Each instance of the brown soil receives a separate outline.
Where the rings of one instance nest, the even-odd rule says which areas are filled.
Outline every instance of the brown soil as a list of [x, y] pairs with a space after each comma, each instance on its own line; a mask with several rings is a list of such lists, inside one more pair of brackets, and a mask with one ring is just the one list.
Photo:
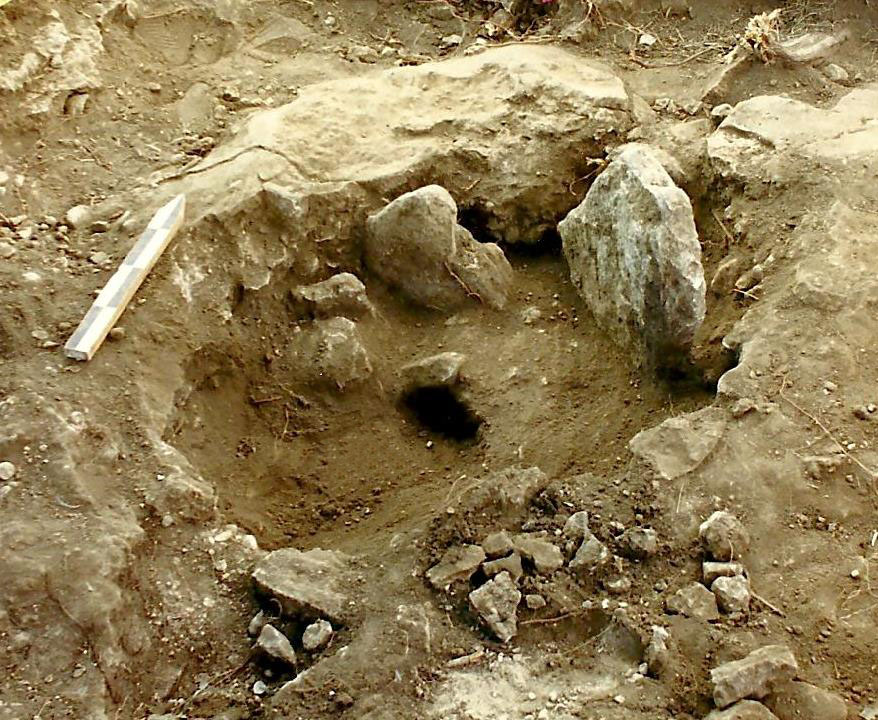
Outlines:
[[[504, 247], [516, 272], [515, 292], [501, 313], [475, 303], [451, 317], [414, 309], [363, 271], [357, 238], [341, 234], [284, 257], [289, 269], [261, 288], [256, 277], [216, 283], [196, 322], [177, 324], [180, 279], [169, 262], [160, 262], [121, 321], [128, 334], [85, 365], [66, 360], [45, 340], [63, 342], [113, 268], [88, 260], [98, 250], [121, 258], [140, 226], [103, 232], [43, 228], [0, 263], [0, 459], [16, 463], [18, 484], [1, 497], [4, 590], [0, 591], [0, 718], [127, 717], [256, 718], [536, 717], [540, 707], [521, 687], [533, 687], [540, 700], [579, 686], [585, 699], [557, 718], [700, 718], [710, 710], [707, 669], [765, 643], [785, 642], [796, 651], [804, 678], [841, 695], [853, 709], [877, 701], [874, 587], [876, 488], [857, 466], [814, 477], [806, 488], [781, 478], [769, 488], [758, 462], [770, 453], [817, 454], [826, 439], [804, 404], [840, 439], [870, 449], [875, 427], [850, 415], [850, 397], [835, 404], [820, 380], [857, 384], [860, 405], [874, 400], [872, 352], [834, 363], [821, 358], [796, 389], [798, 410], [774, 393], [790, 424], [757, 431], [752, 457], [720, 457], [743, 481], [663, 484], [632, 460], [627, 443], [637, 432], [716, 401], [716, 379], [738, 361], [720, 342], [759, 298], [710, 294], [690, 373], [666, 379], [641, 371], [596, 325], [572, 286], [554, 237], [536, 248]], [[148, 206], [153, 181], [224, 144], [252, 112], [290, 102], [305, 85], [453, 55], [441, 39], [456, 32], [470, 45], [494, 2], [262, 1], [231, 3], [165, 0], [151, 4], [132, 28], [115, 16], [105, 22], [98, 65], [103, 86], [90, 91], [85, 115], [67, 114], [76, 92], [58, 91], [45, 114], [29, 115], [26, 93], [0, 93], [0, 171], [10, 175], [0, 202], [0, 227], [22, 214], [36, 222], [134, 192]], [[453, 543], [479, 541], [509, 518], [448, 514], [463, 485], [510, 465], [541, 468], [551, 481], [520, 519], [529, 529], [555, 531], [575, 508], [593, 512], [599, 538], [618, 550], [614, 522], [651, 525], [662, 540], [658, 557], [626, 568], [634, 585], [615, 595], [602, 582], [527, 578], [525, 587], [549, 600], [545, 610], [525, 613], [514, 656], [481, 630], [461, 588], [446, 597], [430, 590], [421, 575]], [[362, 558], [360, 625], [341, 628], [333, 642], [351, 651], [320, 669], [317, 655], [302, 661], [316, 670], [304, 690], [270, 701], [287, 676], [267, 676], [251, 658], [247, 624], [259, 607], [248, 579], [256, 557], [246, 533], [266, 548], [336, 549]], [[644, 99], [691, 100], [752, 14], [775, 4], [694, 2], [682, 16], [666, 1], [593, 19], [575, 40], [559, 38], [550, 8], [488, 41], [556, 42], [609, 65]], [[339, 270], [357, 272], [378, 312], [358, 323], [376, 373], [362, 385], [340, 388], [304, 382], [283, 352], [299, 329], [288, 303], [289, 289]], [[745, 268], [788, 246], [805, 214], [820, 201], [821, 187], [804, 177], [796, 191], [692, 183], [707, 280], [733, 247]], [[750, 571], [756, 590], [784, 609], [783, 617], [765, 609], [711, 626], [662, 613], [666, 587], [701, 578], [695, 526], [713, 505], [731, 508], [755, 528]], [[465, 353], [468, 401], [481, 422], [475, 433], [458, 419], [437, 431], [401, 400], [397, 368], [445, 349]], [[853, 36], [834, 56], [858, 86], [878, 80], [876, 8], [854, 1], [787, 4], [789, 33], [851, 25]], [[240, 233], [271, 255], [282, 225], [262, 208], [245, 206], [198, 224], [177, 249], [220, 276], [234, 265]], [[16, 67], [54, 11], [71, 28], [87, 23], [92, 3], [14, 0], [0, 9], [0, 70]], [[827, 81], [818, 68], [756, 65], [728, 101], [772, 93], [828, 107], [850, 89]], [[674, 673], [643, 685], [610, 683], [590, 701], [599, 678], [637, 666], [650, 624], [667, 622], [677, 642]], [[203, 497], [157, 501], [157, 484], [191, 467], [217, 495], [218, 514]], [[399, 49], [371, 64], [347, 60], [355, 46]], [[682, 110], [651, 129], [655, 143], [689, 117]], [[607, 632], [620, 602], [630, 617], [630, 634]], [[446, 662], [475, 651], [473, 675], [448, 669]], [[798, 352], [765, 372], [781, 381]], [[591, 178], [572, 185], [571, 207], [585, 194]], [[743, 231], [723, 214], [727, 206], [749, 220]], [[636, 43], [643, 31], [659, 38], [649, 50]], [[233, 539], [215, 540], [225, 525], [235, 524]], [[251, 691], [260, 678], [270, 687], [267, 697]], [[462, 215], [480, 240], [476, 216]], [[541, 318], [525, 323], [526, 310], [536, 307]], [[328, 198], [327, 216], [345, 213]], [[814, 323], [805, 311], [788, 322]]]

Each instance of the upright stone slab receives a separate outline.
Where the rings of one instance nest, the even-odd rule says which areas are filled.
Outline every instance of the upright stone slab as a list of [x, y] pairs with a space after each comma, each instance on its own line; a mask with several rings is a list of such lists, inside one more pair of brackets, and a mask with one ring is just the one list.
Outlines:
[[687, 353], [705, 314], [705, 287], [700, 248], [689, 198], [674, 183], [651, 147], [633, 144], [623, 149], [594, 183], [583, 201], [558, 226], [573, 282], [600, 324], [619, 344], [631, 348], [643, 363], [660, 366], [674, 365]]

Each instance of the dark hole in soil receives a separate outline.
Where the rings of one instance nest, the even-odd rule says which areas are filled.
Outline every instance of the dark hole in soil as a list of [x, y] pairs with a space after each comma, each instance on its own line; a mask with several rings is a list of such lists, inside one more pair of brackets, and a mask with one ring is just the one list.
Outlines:
[[442, 386], [418, 388], [412, 391], [403, 398], [404, 403], [420, 423], [430, 430], [452, 440], [463, 441], [474, 439], [483, 420], [471, 410], [457, 395], [451, 388]]

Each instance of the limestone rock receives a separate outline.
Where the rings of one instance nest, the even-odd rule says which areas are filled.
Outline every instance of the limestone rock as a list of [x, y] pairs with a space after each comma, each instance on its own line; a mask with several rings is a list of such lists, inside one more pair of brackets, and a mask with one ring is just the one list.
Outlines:
[[657, 534], [655, 530], [650, 528], [630, 528], [624, 532], [620, 538], [622, 542], [627, 555], [635, 559], [644, 559], [656, 554], [658, 549]]
[[485, 574], [489, 577], [493, 577], [502, 572], [508, 572], [515, 581], [522, 577], [524, 573], [520, 554], [514, 552], [505, 557], [484, 563], [482, 567]]
[[321, 282], [293, 289], [290, 294], [293, 306], [303, 314], [315, 318], [327, 318], [342, 316], [351, 319], [358, 319], [374, 311], [367, 297], [365, 286], [356, 276], [350, 273], [339, 273]]
[[847, 707], [845, 701], [838, 695], [805, 682], [794, 681], [780, 686], [765, 699], [765, 703], [779, 720], [844, 720], [847, 716]]
[[667, 643], [671, 637], [667, 630], [659, 626], [652, 626], [652, 635], [650, 641], [645, 649], [644, 656], [648, 670], [651, 675], [656, 677], [661, 675], [668, 667], [670, 659], [670, 654]]
[[547, 603], [544, 597], [538, 594], [529, 594], [525, 596], [525, 603], [528, 609], [535, 610], [545, 607]]
[[455, 352], [444, 352], [403, 366], [400, 371], [404, 387], [404, 391], [409, 392], [418, 388], [441, 387], [449, 387], [458, 383], [462, 366], [466, 358], [463, 354]]
[[579, 511], [570, 516], [565, 523], [563, 530], [563, 535], [568, 538], [575, 541], [583, 539], [591, 534], [588, 523], [589, 519], [589, 515], [587, 511]]
[[770, 645], [755, 650], [742, 659], [725, 663], [711, 670], [711, 679], [714, 703], [719, 708], [724, 708], [741, 699], [761, 699], [794, 678], [799, 669], [795, 657], [787, 647], [780, 645]]
[[732, 577], [744, 574], [744, 568], [742, 564], [734, 562], [719, 562], [707, 561], [702, 564], [703, 578], [704, 584], [710, 587], [717, 578], [724, 577]]
[[351, 558], [341, 553], [317, 548], [304, 552], [294, 548], [285, 548], [268, 553], [257, 565], [252, 576], [257, 590], [263, 595], [276, 600], [279, 604], [285, 617], [308, 619], [324, 617], [341, 624], [349, 620], [352, 614], [352, 604], [346, 593], [352, 586], [351, 569]]
[[[708, 714], [704, 720], [779, 720], [767, 707], [758, 702], [750, 700], [743, 700], [724, 710], [715, 710]], [[803, 717], [798, 720], [805, 720]]]
[[442, 589], [455, 582], [468, 580], [479, 566], [486, 558], [484, 550], [478, 545], [462, 545], [449, 548], [438, 563], [429, 569], [426, 574], [428, 580], [435, 589]]
[[448, 191], [437, 185], [430, 185], [402, 195], [368, 219], [365, 258], [368, 268], [391, 286], [398, 289], [411, 300], [423, 306], [447, 311], [476, 300], [498, 309], [504, 307], [514, 271], [497, 244], [476, 242], [469, 231], [457, 223], [457, 206]]
[[720, 610], [727, 613], [745, 612], [749, 607], [751, 596], [749, 582], [746, 578], [740, 575], [729, 577], [719, 577], [711, 584], [711, 590], [715, 596]]
[[641, 149], [648, 153], [653, 155], [660, 163], [674, 182], [679, 186], [685, 185], [686, 181], [686, 177], [681, 166], [679, 161], [667, 151], [659, 147], [637, 142], [631, 142], [613, 148], [607, 155], [607, 161], [612, 162], [627, 149]]
[[481, 544], [487, 556], [491, 558], [497, 558], [508, 554], [515, 548], [512, 539], [506, 531], [498, 531], [487, 536]]
[[310, 652], [317, 650], [325, 646], [330, 640], [334, 632], [331, 623], [323, 619], [320, 619], [306, 627], [303, 633], [302, 642], [304, 649]]
[[557, 546], [546, 540], [526, 535], [518, 535], [512, 539], [516, 549], [523, 557], [531, 560], [538, 574], [549, 574], [562, 567], [564, 563], [563, 555]]
[[470, 593], [469, 597], [471, 604], [494, 634], [503, 642], [507, 642], [517, 634], [517, 607], [521, 599], [521, 594], [508, 573], [502, 572], [493, 579]]
[[477, 512], [491, 507], [508, 514], [520, 513], [528, 506], [535, 494], [547, 484], [549, 478], [537, 467], [523, 468], [509, 467], [491, 473], [484, 478], [477, 480], [464, 491], [457, 504], [465, 511]]
[[717, 561], [730, 561], [740, 557], [748, 550], [750, 541], [749, 534], [746, 529], [734, 515], [725, 511], [716, 511], [699, 526], [699, 537], [708, 554]]
[[261, 609], [251, 620], [248, 626], [248, 634], [251, 636], [258, 636], [263, 628], [267, 623], [268, 619], [265, 614]]
[[356, 324], [347, 318], [335, 317], [330, 319], [316, 321], [311, 328], [304, 330], [294, 337], [291, 343], [289, 355], [294, 366], [310, 382], [329, 385], [341, 388], [363, 381], [372, 374], [372, 366], [363, 344]]
[[292, 667], [296, 666], [296, 658], [294, 650], [287, 637], [270, 624], [265, 624], [262, 628], [256, 643], [257, 650], [258, 649], [273, 661], [282, 663]]
[[600, 324], [621, 345], [632, 348], [645, 362], [664, 366], [687, 354], [695, 334], [705, 316], [705, 283], [701, 259], [701, 251], [689, 198], [676, 186], [656, 155], [648, 146], [638, 145], [625, 148], [592, 185], [585, 198], [558, 226], [573, 282]]
[[147, 494], [147, 504], [160, 516], [167, 515], [194, 522], [209, 520], [217, 514], [217, 500], [214, 488], [199, 476], [183, 471], [171, 473]]
[[573, 570], [588, 571], [593, 571], [607, 564], [611, 558], [611, 554], [605, 545], [593, 534], [589, 534], [583, 541], [569, 564], [569, 568]]
[[672, 614], [680, 614], [684, 616], [709, 621], [720, 618], [715, 595], [699, 583], [693, 583], [679, 590], [666, 600], [666, 610]]
[[656, 427], [641, 431], [628, 443], [631, 452], [651, 467], [663, 480], [673, 480], [697, 468], [708, 458], [718, 444], [726, 429], [726, 416], [723, 410], [713, 407], [708, 407], [696, 412], [668, 419]]

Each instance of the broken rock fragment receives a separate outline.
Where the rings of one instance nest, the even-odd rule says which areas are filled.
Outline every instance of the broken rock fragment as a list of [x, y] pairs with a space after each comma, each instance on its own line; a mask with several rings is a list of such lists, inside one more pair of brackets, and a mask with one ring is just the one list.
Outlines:
[[441, 310], [450, 310], [475, 300], [498, 309], [504, 307], [514, 271], [501, 250], [495, 243], [477, 243], [467, 229], [457, 223], [457, 206], [448, 191], [437, 185], [430, 185], [402, 195], [368, 219], [365, 257], [368, 268], [391, 286], [419, 305]]
[[516, 549], [524, 557], [530, 560], [539, 574], [549, 574], [562, 567], [564, 563], [563, 555], [557, 546], [546, 540], [525, 535], [518, 535], [513, 540]]
[[727, 562], [739, 557], [749, 549], [750, 537], [746, 529], [735, 516], [726, 511], [715, 511], [699, 526], [699, 537], [706, 550], [714, 560]]
[[739, 700], [746, 699], [762, 699], [795, 677], [798, 667], [795, 657], [785, 645], [769, 645], [756, 650], [740, 660], [725, 663], [711, 670], [711, 682], [713, 686], [713, 698], [717, 708], [724, 708]]
[[702, 564], [703, 578], [705, 585], [710, 587], [717, 578], [724, 577], [732, 577], [744, 574], [744, 568], [742, 564], [734, 562], [717, 562], [707, 561]]
[[711, 590], [715, 596], [720, 610], [727, 613], [743, 612], [749, 609], [751, 594], [748, 580], [740, 575], [728, 577], [719, 577], [711, 584]]
[[272, 660], [293, 667], [296, 665], [296, 656], [291, 644], [285, 635], [269, 624], [264, 624], [257, 640], [256, 646], [259, 651]]
[[314, 318], [328, 318], [341, 316], [356, 320], [371, 313], [373, 309], [368, 299], [364, 284], [352, 273], [339, 273], [321, 282], [293, 289], [290, 293], [290, 300], [300, 314]]
[[451, 387], [459, 382], [461, 369], [466, 358], [463, 354], [455, 352], [444, 352], [403, 366], [400, 371], [404, 387], [404, 391], [409, 392], [421, 388], [444, 387]]
[[440, 590], [457, 581], [467, 581], [486, 558], [484, 550], [479, 545], [463, 545], [450, 548], [445, 553], [439, 563], [430, 568], [426, 573], [426, 577], [433, 587]]
[[493, 579], [470, 593], [469, 597], [471, 604], [491, 631], [503, 642], [507, 642], [517, 634], [517, 607], [521, 599], [521, 594], [508, 573], [502, 572]]
[[621, 539], [624, 549], [628, 556], [635, 559], [643, 559], [655, 555], [658, 549], [657, 534], [655, 530], [650, 528], [631, 528], [622, 533]]
[[645, 649], [644, 656], [649, 673], [655, 677], [659, 676], [667, 669], [670, 658], [670, 654], [667, 643], [671, 637], [667, 630], [659, 626], [652, 626], [652, 635], [650, 641]]
[[570, 569], [582, 571], [593, 571], [607, 564], [611, 560], [611, 555], [607, 547], [593, 534], [589, 534], [583, 541], [569, 564]]
[[805, 682], [795, 681], [781, 685], [763, 701], [779, 720], [804, 720], [812, 718], [822, 720], [845, 720], [847, 713], [846, 703], [840, 696]]
[[565, 523], [563, 530], [563, 535], [572, 540], [579, 540], [585, 538], [591, 534], [588, 523], [589, 521], [589, 516], [587, 511], [579, 511], [570, 516]]
[[720, 618], [715, 595], [699, 583], [691, 583], [666, 599], [666, 610], [672, 614], [680, 614], [686, 617], [695, 618], [707, 621], [715, 620]]
[[332, 624], [322, 618], [306, 627], [302, 639], [302, 643], [305, 650], [310, 651], [314, 651], [323, 647], [329, 642], [333, 634]]
[[482, 566], [484, 572], [488, 577], [492, 577], [502, 572], [508, 572], [515, 581], [522, 577], [524, 573], [522, 564], [521, 557], [518, 553], [512, 553], [506, 557], [486, 562]]
[[259, 562], [253, 573], [253, 579], [257, 589], [261, 594], [277, 601], [286, 617], [311, 619], [325, 617], [340, 624], [351, 618], [351, 604], [345, 592], [353, 586], [351, 558], [341, 553], [317, 548], [304, 552], [294, 548], [285, 548], [269, 553]]
[[372, 366], [355, 323], [346, 318], [336, 317], [330, 319], [316, 321], [311, 328], [301, 332], [292, 339], [290, 350], [291, 359], [297, 371], [301, 372], [306, 380], [315, 383], [325, 383], [340, 388], [365, 380], [372, 374]]
[[743, 700], [724, 710], [714, 710], [705, 717], [705, 720], [779, 720], [767, 707], [758, 702], [750, 700]]
[[666, 366], [686, 356], [705, 315], [705, 283], [701, 259], [701, 251], [689, 197], [672, 181], [657, 155], [647, 146], [637, 144], [624, 148], [592, 185], [585, 198], [558, 226], [573, 282], [600, 324], [620, 345], [632, 348], [645, 363]]

